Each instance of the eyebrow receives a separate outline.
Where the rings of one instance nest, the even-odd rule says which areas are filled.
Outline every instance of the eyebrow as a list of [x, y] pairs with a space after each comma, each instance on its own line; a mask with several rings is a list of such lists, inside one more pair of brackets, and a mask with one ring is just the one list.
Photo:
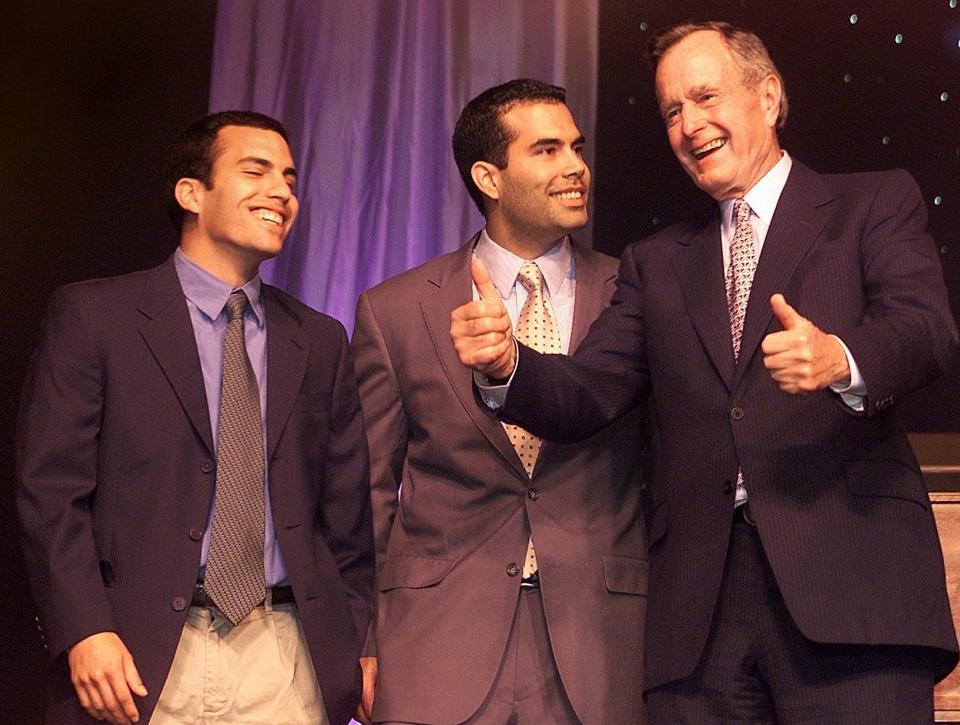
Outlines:
[[[719, 92], [718, 86], [710, 84], [701, 84], [701, 85], [688, 89], [683, 94], [684, 97], [695, 99], [707, 92], [715, 94]], [[661, 102], [659, 106], [662, 112], [663, 111], [680, 105], [680, 101], [670, 98], [668, 102]]]
[[[274, 169], [274, 164], [268, 160], [259, 157], [249, 156], [240, 159], [237, 164], [252, 163], [260, 167], [266, 169]], [[292, 167], [287, 167], [282, 172], [284, 176], [290, 176], [297, 180], [298, 176], [296, 169]]]
[[[539, 148], [551, 146], [563, 145], [564, 143], [561, 139], [553, 138], [545, 138], [543, 139], [539, 139], [531, 144], [529, 148], [532, 150]], [[584, 136], [581, 135], [570, 144], [574, 146], [584, 144], [586, 143]]]

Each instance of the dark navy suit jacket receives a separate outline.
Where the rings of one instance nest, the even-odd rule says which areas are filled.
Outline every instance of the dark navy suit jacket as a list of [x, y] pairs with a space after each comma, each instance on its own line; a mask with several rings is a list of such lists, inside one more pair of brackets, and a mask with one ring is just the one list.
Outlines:
[[[70, 285], [57, 290], [50, 301], [45, 332], [26, 381], [18, 431], [18, 505], [30, 581], [54, 666], [49, 723], [91, 722], [79, 707], [67, 674], [65, 650], [95, 631], [115, 630], [130, 650], [150, 695], [138, 702], [143, 723], [148, 721], [174, 656], [199, 567], [201, 543], [215, 484], [215, 456], [200, 364], [186, 303], [171, 259], [153, 270]], [[365, 437], [345, 331], [335, 320], [317, 313], [278, 289], [263, 285], [267, 324], [267, 456], [274, 523], [331, 723], [347, 723], [359, 699], [358, 653], [368, 623], [373, 577], [373, 550]]]
[[[653, 471], [646, 504], [650, 566], [645, 668], [647, 689], [689, 675], [700, 657], [715, 606], [727, 548], [737, 469], [741, 467], [766, 553], [790, 613], [805, 636], [817, 642], [928, 646], [943, 677], [957, 661], [957, 645], [946, 591], [941, 549], [923, 479], [897, 414], [899, 399], [937, 377], [957, 352], [957, 330], [949, 309], [936, 247], [925, 230], [926, 214], [917, 186], [905, 171], [821, 176], [795, 161], [762, 248], [747, 310], [739, 364], [733, 358], [725, 298], [718, 216], [671, 228], [625, 250], [612, 304], [597, 320], [573, 358], [538, 355], [523, 347], [502, 415], [547, 438], [571, 440], [591, 433], [647, 397], [651, 416]], [[766, 335], [781, 329], [768, 301], [776, 291], [822, 330], [836, 334], [848, 345], [869, 391], [860, 415], [827, 390], [800, 396], [782, 392], [764, 367], [760, 344]]]

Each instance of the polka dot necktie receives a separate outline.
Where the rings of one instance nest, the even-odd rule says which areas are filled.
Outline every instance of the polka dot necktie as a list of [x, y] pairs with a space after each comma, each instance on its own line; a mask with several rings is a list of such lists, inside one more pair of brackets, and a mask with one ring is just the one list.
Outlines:
[[[750, 223], [751, 210], [749, 204], [742, 199], [736, 199], [734, 204], [735, 231], [730, 246], [730, 263], [726, 277], [726, 289], [732, 344], [735, 360], [739, 359], [745, 315], [756, 266], [753, 229]], [[738, 469], [735, 502], [745, 501], [747, 497], [742, 471]]]
[[227, 618], [235, 625], [263, 600], [265, 591], [263, 556], [264, 528], [264, 449], [258, 385], [246, 349], [244, 331], [244, 313], [248, 303], [246, 295], [240, 290], [234, 290], [226, 304], [228, 319], [225, 335], [217, 450], [217, 468], [214, 516], [204, 584], [204, 589]]
[[[536, 351], [547, 353], [562, 353], [561, 341], [558, 327], [549, 303], [544, 293], [544, 282], [542, 274], [535, 262], [528, 260], [522, 266], [518, 275], [518, 280], [529, 292], [517, 319], [515, 334], [516, 339]], [[528, 476], [532, 475], [541, 447], [542, 439], [528, 432], [520, 426], [505, 423], [504, 428], [520, 459]], [[532, 576], [537, 570], [537, 561], [532, 536], [529, 540], [522, 574], [524, 579]]]

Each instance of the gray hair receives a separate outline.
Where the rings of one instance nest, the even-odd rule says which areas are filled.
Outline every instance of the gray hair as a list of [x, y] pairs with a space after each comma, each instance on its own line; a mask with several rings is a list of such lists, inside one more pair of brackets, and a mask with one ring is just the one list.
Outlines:
[[705, 21], [678, 24], [658, 30], [651, 38], [648, 45], [648, 57], [655, 67], [670, 48], [689, 35], [701, 31], [715, 31], [721, 35], [737, 62], [743, 82], [747, 87], [755, 89], [766, 78], [772, 74], [780, 83], [782, 91], [776, 125], [778, 129], [783, 129], [788, 113], [788, 100], [784, 81], [782, 76], [770, 57], [767, 48], [758, 36], [752, 32], [721, 21]]

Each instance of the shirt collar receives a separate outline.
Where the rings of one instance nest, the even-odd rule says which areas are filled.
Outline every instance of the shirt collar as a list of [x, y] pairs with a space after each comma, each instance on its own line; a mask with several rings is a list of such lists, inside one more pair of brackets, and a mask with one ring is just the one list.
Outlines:
[[[768, 228], [792, 167], [792, 160], [787, 152], [783, 150], [779, 161], [749, 190], [744, 194], [743, 198], [749, 205], [753, 214], [763, 221]], [[721, 202], [721, 224], [726, 229], [732, 229], [734, 225], [733, 214], [733, 207], [735, 199], [728, 199]]]
[[[491, 277], [502, 298], [506, 299], [512, 295], [520, 268], [526, 260], [505, 249], [492, 240], [485, 229], [481, 233], [475, 249], [476, 256], [483, 260], [487, 267]], [[572, 256], [572, 247], [569, 237], [565, 236], [545, 253], [534, 259], [543, 274], [548, 295], [552, 296], [560, 289], [571, 268]]]
[[[175, 266], [185, 297], [211, 320], [217, 319], [221, 313], [229, 296], [235, 288], [218, 278], [189, 259], [178, 246], [174, 256]], [[258, 327], [264, 326], [264, 311], [261, 296], [261, 279], [258, 273], [240, 288], [248, 298], [249, 309], [253, 311]]]

